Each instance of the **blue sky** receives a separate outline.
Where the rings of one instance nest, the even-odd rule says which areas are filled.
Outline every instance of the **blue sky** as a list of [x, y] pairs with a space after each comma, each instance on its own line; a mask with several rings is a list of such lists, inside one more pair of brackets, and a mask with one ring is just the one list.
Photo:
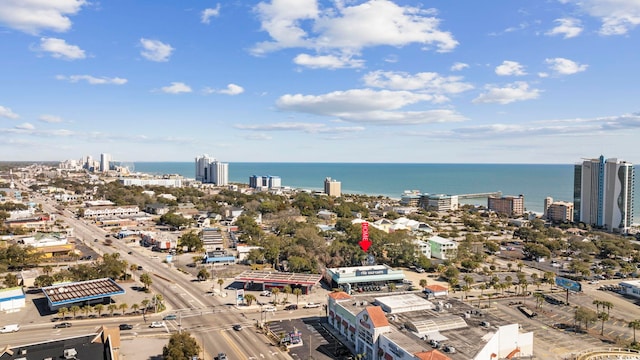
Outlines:
[[0, 160], [65, 160], [108, 152], [119, 161], [190, 161], [203, 152], [225, 162], [395, 162], [424, 163], [574, 163], [584, 157], [615, 157], [640, 163], [640, 87], [637, 82], [640, 60], [640, 0], [493, 0], [489, 1], [317, 0], [214, 1], [200, 0], [106, 0], [0, 0]]

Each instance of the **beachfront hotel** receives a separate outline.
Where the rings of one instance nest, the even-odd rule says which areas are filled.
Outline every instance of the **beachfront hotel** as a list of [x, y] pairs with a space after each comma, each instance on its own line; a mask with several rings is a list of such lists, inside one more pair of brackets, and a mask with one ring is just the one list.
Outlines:
[[324, 191], [328, 196], [335, 197], [340, 197], [341, 195], [341, 182], [338, 181], [330, 178], [331, 177], [326, 177], [324, 183]]
[[615, 158], [605, 159], [602, 155], [598, 158], [592, 159], [586, 159], [581, 163], [575, 165], [574, 170], [574, 220], [595, 226], [605, 228], [610, 231], [621, 233], [627, 233], [632, 225], [633, 219], [634, 185], [634, 171], [633, 164]]
[[195, 175], [196, 181], [200, 181], [203, 183], [207, 183], [214, 184], [218, 186], [224, 186], [228, 185], [228, 163], [223, 163], [213, 158], [206, 154], [195, 158]]

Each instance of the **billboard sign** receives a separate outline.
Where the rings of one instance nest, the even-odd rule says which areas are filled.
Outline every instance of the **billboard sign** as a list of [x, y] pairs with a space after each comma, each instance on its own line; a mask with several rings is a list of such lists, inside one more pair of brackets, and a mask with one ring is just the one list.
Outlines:
[[579, 282], [565, 278], [561, 277], [556, 277], [555, 280], [555, 284], [560, 287], [567, 290], [575, 292], [580, 292], [581, 290], [581, 285]]

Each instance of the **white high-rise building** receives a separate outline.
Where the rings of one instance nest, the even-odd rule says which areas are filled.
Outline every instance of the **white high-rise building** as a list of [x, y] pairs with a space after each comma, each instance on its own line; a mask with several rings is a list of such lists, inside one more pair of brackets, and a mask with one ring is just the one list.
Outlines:
[[197, 181], [201, 181], [203, 183], [211, 183], [220, 186], [228, 185], [228, 163], [223, 163], [205, 154], [195, 158], [195, 177]]
[[209, 165], [215, 161], [215, 159], [204, 153], [203, 155], [195, 158], [195, 177], [196, 181], [200, 181], [203, 183], [209, 183]]
[[216, 160], [209, 165], [209, 182], [214, 184], [218, 186], [224, 186], [228, 185], [228, 163], [223, 163]]
[[106, 172], [110, 170], [110, 163], [112, 160], [112, 158], [110, 154], [106, 153], [102, 153], [100, 156], [100, 171], [102, 172]]
[[596, 159], [587, 159], [580, 164], [576, 164], [574, 170], [574, 220], [605, 228], [611, 231], [627, 233], [633, 223], [634, 181], [634, 169], [631, 163], [613, 158], [605, 160], [603, 155]]

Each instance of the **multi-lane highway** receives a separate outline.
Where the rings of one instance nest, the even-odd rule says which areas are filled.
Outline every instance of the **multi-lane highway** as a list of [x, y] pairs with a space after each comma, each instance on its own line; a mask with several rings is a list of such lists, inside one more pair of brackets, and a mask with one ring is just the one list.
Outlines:
[[[75, 237], [94, 249], [99, 254], [112, 253], [116, 252], [130, 264], [141, 265], [152, 277], [153, 283], [151, 287], [152, 292], [162, 294], [167, 304], [178, 317], [176, 320], [164, 321], [168, 328], [150, 329], [146, 323], [133, 323], [134, 329], [121, 332], [123, 337], [140, 335], [151, 336], [155, 334], [166, 336], [166, 332], [185, 330], [193, 334], [198, 341], [204, 345], [205, 359], [212, 359], [222, 352], [226, 353], [229, 359], [284, 359], [290, 357], [269, 344], [264, 336], [256, 331], [255, 320], [249, 319], [233, 306], [227, 304], [227, 299], [205, 295], [201, 285], [195, 282], [192, 275], [182, 273], [159, 259], [150, 258], [147, 249], [138, 247], [131, 247], [117, 240], [113, 241], [110, 246], [104, 243], [106, 232], [93, 224], [75, 217], [73, 213], [65, 209], [58, 217], [74, 228]], [[50, 323], [25, 326], [18, 334], [28, 331], [31, 339], [52, 339], [52, 333], [81, 334], [102, 324], [117, 325], [124, 320], [97, 319], [75, 322], [72, 328], [53, 330]], [[59, 213], [46, 199], [43, 203], [44, 210], [53, 213]], [[234, 331], [231, 327], [236, 324], [244, 325], [242, 331]]]

